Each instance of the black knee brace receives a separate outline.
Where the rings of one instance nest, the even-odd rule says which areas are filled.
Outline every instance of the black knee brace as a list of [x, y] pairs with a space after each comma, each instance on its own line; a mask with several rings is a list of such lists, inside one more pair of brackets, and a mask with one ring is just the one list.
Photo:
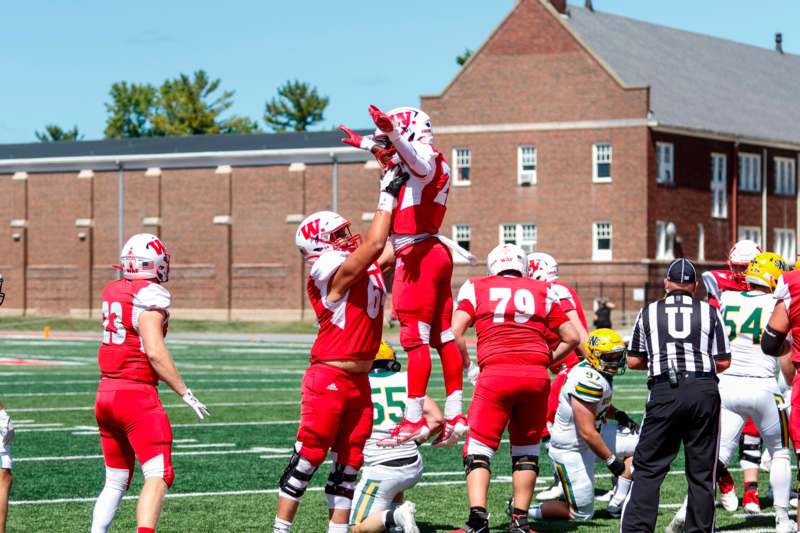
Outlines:
[[[279, 484], [280, 490], [293, 498], [299, 500], [304, 494], [308, 484], [317, 468], [313, 467], [309, 473], [298, 468], [302, 459], [300, 455], [294, 452], [280, 479]], [[308, 466], [304, 469], [308, 470]]]
[[475, 469], [483, 468], [491, 473], [490, 463], [491, 465], [491, 459], [488, 455], [475, 454], [465, 455], [463, 462], [465, 470], [465, 474], [467, 475]]
[[342, 465], [334, 463], [333, 468], [329, 475], [325, 488], [325, 494], [333, 496], [341, 496], [346, 498], [352, 500], [354, 496], [354, 491], [353, 486], [357, 479], [357, 474], [349, 474], [345, 472], [346, 465]]
[[538, 456], [532, 455], [522, 455], [520, 456], [512, 456], [512, 472], [521, 471], [532, 471], [537, 474], [539, 473]]

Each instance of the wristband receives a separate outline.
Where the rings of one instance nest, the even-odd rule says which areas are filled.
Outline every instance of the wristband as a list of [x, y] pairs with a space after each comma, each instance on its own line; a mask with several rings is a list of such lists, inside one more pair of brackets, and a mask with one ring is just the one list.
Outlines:
[[376, 210], [392, 213], [397, 204], [397, 199], [389, 193], [381, 190], [379, 197], [378, 205]]
[[615, 454], [611, 454], [605, 461], [606, 465], [609, 466], [613, 464], [617, 459]]

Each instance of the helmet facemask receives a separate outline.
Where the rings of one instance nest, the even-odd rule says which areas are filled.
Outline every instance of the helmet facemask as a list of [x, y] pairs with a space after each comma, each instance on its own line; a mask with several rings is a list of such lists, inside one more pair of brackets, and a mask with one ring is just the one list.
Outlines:
[[602, 367], [599, 371], [609, 375], [620, 375], [625, 373], [627, 356], [627, 349], [623, 347], [619, 347], [609, 352], [595, 352], [599, 359]]
[[383, 168], [388, 169], [393, 166], [393, 159], [396, 154], [396, 150], [386, 134], [382, 134], [373, 136], [373, 140], [376, 144], [373, 154]]

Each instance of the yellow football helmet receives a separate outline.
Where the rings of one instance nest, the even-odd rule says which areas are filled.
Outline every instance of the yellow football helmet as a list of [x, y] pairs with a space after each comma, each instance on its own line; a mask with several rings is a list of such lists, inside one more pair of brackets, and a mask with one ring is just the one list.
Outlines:
[[586, 359], [589, 364], [599, 372], [610, 375], [623, 374], [626, 368], [627, 349], [625, 343], [620, 335], [614, 330], [607, 328], [602, 328], [590, 332], [587, 340], [584, 345], [586, 353]]
[[775, 289], [779, 278], [783, 273], [787, 271], [787, 266], [785, 261], [780, 255], [770, 252], [762, 252], [752, 259], [745, 272], [745, 279], [748, 284], [764, 287], [772, 291]]
[[793, 270], [800, 270], [800, 255], [798, 255], [795, 264], [794, 262]]
[[382, 340], [372, 366], [372, 371], [385, 371], [387, 370], [395, 372], [400, 371], [400, 363], [397, 361], [395, 352], [391, 346], [384, 340]]

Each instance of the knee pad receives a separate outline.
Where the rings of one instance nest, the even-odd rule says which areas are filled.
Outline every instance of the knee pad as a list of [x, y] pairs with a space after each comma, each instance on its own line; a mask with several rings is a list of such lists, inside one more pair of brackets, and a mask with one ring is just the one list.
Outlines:
[[521, 471], [534, 471], [537, 475], [539, 472], [539, 467], [538, 463], [539, 455], [539, 444], [529, 445], [515, 445], [511, 444], [512, 466], [512, 472]]
[[441, 346], [455, 340], [454, 334], [451, 329], [447, 329], [440, 334], [439, 346]]
[[294, 451], [291, 458], [280, 479], [279, 484], [279, 495], [296, 501], [300, 500], [304, 494], [311, 479], [317, 468], [308, 460], [304, 458]]
[[465, 456], [463, 462], [466, 476], [468, 475], [473, 471], [480, 468], [486, 469], [491, 474], [491, 457], [487, 455], [475, 454], [470, 454]]
[[354, 496], [354, 490], [358, 472], [353, 466], [343, 465], [334, 462], [325, 487], [325, 492], [327, 496], [329, 509], [350, 509], [352, 505], [352, 500]]
[[119, 469], [106, 466], [106, 472], [105, 485], [108, 487], [118, 491], [125, 492], [130, 487], [131, 474], [128, 469]]
[[761, 441], [760, 437], [750, 435], [742, 434], [740, 438], [740, 452], [739, 457], [741, 465], [743, 469], [758, 468], [760, 464], [762, 452], [761, 447]]
[[164, 456], [163, 454], [159, 454], [142, 464], [142, 471], [145, 479], [154, 477], [163, 479], [168, 487], [171, 487], [174, 481], [174, 471], [171, 463], [165, 463]]

